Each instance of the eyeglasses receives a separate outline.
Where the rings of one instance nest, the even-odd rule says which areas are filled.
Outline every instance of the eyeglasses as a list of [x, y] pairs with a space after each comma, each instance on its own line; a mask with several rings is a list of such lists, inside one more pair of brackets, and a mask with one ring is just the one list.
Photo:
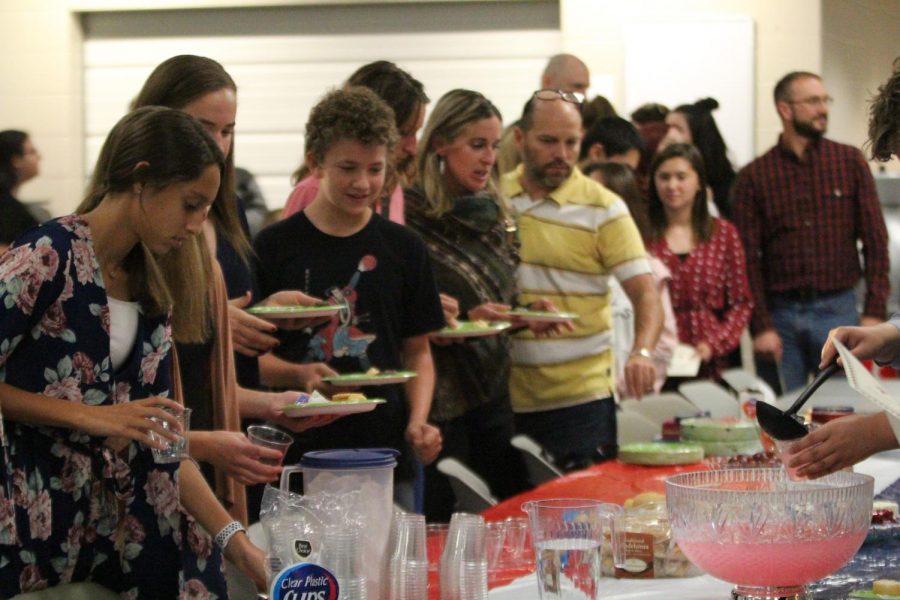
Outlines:
[[541, 89], [533, 93], [533, 98], [540, 100], [549, 101], [560, 99], [581, 106], [584, 102], [585, 98], [583, 94], [576, 92], [569, 92], [560, 90], [548, 89]]
[[824, 96], [820, 97], [817, 96], [795, 101], [788, 101], [789, 104], [804, 104], [810, 106], [818, 106], [822, 105], [827, 106], [831, 105], [834, 101], [834, 98], [830, 96]]

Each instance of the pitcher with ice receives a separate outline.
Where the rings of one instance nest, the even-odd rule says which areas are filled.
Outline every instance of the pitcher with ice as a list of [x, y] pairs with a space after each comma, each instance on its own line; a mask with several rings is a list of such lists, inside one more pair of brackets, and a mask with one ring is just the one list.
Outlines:
[[542, 600], [596, 600], [599, 596], [601, 573], [601, 548], [606, 538], [613, 547], [613, 555], [617, 556], [616, 548], [615, 521], [622, 513], [622, 506], [585, 499], [549, 499], [527, 502], [522, 507], [529, 517], [537, 566], [538, 589]]

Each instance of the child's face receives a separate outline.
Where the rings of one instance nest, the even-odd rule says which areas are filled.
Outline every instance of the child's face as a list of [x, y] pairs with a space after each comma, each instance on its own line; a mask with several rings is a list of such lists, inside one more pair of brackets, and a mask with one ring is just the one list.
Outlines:
[[364, 145], [354, 140], [342, 139], [330, 146], [326, 152], [323, 161], [313, 167], [313, 174], [320, 179], [320, 193], [323, 199], [340, 212], [350, 216], [356, 216], [365, 212], [380, 195], [384, 184], [386, 165], [386, 147], [382, 145]]

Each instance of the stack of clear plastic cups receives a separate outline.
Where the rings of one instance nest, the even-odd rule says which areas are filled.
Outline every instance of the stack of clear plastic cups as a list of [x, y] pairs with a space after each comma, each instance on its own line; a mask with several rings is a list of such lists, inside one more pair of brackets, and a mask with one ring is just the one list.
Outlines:
[[488, 586], [487, 572], [488, 568], [485, 547], [486, 527], [482, 517], [464, 513], [454, 513], [451, 518], [448, 536], [442, 556], [440, 566], [441, 600], [487, 600]]
[[384, 600], [427, 600], [427, 586], [428, 564], [426, 553], [426, 534], [425, 519], [423, 515], [408, 513], [395, 513], [391, 529], [388, 547], [387, 567], [384, 579]]
[[322, 536], [322, 548], [319, 563], [334, 574], [338, 581], [339, 591], [339, 600], [367, 600], [367, 579], [363, 565], [363, 547], [360, 529], [353, 528], [344, 530], [330, 529]]

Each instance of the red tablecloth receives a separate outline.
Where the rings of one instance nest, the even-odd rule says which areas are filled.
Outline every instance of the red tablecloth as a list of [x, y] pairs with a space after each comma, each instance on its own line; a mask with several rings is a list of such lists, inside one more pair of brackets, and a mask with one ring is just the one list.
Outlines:
[[627, 499], [640, 493], [650, 491], [665, 493], [665, 478], [674, 474], [701, 470], [710, 468], [703, 463], [680, 466], [666, 466], [652, 467], [624, 464], [617, 461], [608, 461], [583, 470], [570, 473], [541, 485], [529, 491], [508, 499], [482, 512], [486, 521], [497, 521], [513, 516], [525, 516], [520, 507], [526, 501], [554, 498], [582, 498], [595, 499], [622, 505]]

